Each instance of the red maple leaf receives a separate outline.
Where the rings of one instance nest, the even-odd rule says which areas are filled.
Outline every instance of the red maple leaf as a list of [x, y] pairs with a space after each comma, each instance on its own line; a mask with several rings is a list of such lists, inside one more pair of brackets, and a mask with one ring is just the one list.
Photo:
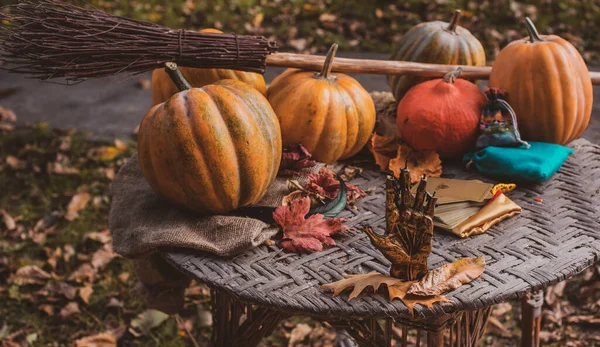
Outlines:
[[279, 243], [280, 247], [287, 251], [300, 253], [304, 252], [319, 251], [323, 250], [323, 245], [335, 246], [335, 242], [330, 236], [333, 234], [347, 230], [348, 228], [342, 224], [343, 220], [339, 218], [324, 219], [323, 215], [319, 214], [315, 214], [305, 219], [306, 214], [310, 211], [310, 198], [303, 198], [292, 200], [289, 206], [279, 206], [273, 214], [273, 219], [283, 228], [283, 240]]
[[[323, 166], [317, 174], [308, 174], [309, 181], [305, 187], [307, 191], [332, 199], [336, 197], [340, 188], [340, 181], [335, 177], [335, 173], [331, 170]], [[366, 193], [356, 186], [346, 183], [347, 191], [348, 205], [367, 195]]]
[[308, 168], [312, 167], [316, 165], [316, 161], [311, 160], [312, 155], [308, 151], [302, 144], [292, 144], [285, 147], [282, 152], [282, 159], [280, 164], [279, 173], [285, 175], [293, 175], [297, 173], [296, 171], [304, 168]]

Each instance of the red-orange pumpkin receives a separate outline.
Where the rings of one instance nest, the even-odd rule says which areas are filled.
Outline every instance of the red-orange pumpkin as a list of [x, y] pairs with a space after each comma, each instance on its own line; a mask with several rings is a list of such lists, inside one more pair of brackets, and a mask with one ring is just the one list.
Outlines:
[[[280, 129], [276, 116], [265, 97], [247, 84], [236, 80], [222, 80], [201, 88], [193, 88], [177, 93], [166, 102], [155, 106], [150, 110], [141, 123], [138, 135], [139, 164], [143, 173], [153, 190], [173, 203], [200, 213], [222, 214], [259, 201], [275, 178], [280, 164], [282, 147]], [[190, 88], [181, 75], [177, 75], [176, 65], [169, 63], [170, 70], [181, 89]]]
[[502, 49], [494, 63], [489, 81], [490, 87], [502, 88], [507, 91], [507, 100], [516, 113], [521, 137], [526, 140], [566, 144], [581, 135], [589, 124], [593, 103], [593, 93], [591, 80], [587, 66], [575, 47], [565, 40], [556, 35], [540, 35], [528, 17], [525, 21], [530, 37], [514, 41]]
[[435, 150], [443, 158], [453, 157], [464, 153], [473, 147], [477, 138], [479, 121], [482, 108], [486, 102], [486, 98], [476, 85], [463, 79], [457, 79], [461, 69], [449, 73], [442, 79], [437, 79], [424, 82], [415, 86], [409, 90], [399, 103], [397, 113], [397, 123], [402, 140], [415, 149], [420, 150]]
[[[187, 81], [194, 87], [201, 87], [218, 81], [224, 79], [234, 79], [247, 83], [264, 95], [266, 92], [266, 85], [263, 76], [258, 73], [248, 72], [226, 69], [211, 69], [189, 68], [181, 67], [179, 69]], [[179, 91], [169, 76], [164, 69], [155, 69], [152, 74], [152, 104], [155, 105], [166, 101]], [[223, 33], [219, 29], [202, 29], [200, 32], [211, 33]]]

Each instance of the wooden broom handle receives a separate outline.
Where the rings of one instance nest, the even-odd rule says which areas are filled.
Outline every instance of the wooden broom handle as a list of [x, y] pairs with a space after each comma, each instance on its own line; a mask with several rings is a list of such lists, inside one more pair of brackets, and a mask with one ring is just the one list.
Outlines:
[[[356, 59], [336, 57], [332, 64], [332, 71], [336, 72], [351, 73], [377, 74], [388, 75], [400, 74], [415, 75], [427, 77], [442, 77], [447, 73], [455, 70], [458, 66], [454, 65], [433, 64], [399, 61], [365, 59]], [[267, 56], [266, 61], [267, 66], [277, 67], [298, 68], [310, 70], [321, 71], [325, 58], [324, 56], [320, 56], [289, 53], [274, 53]], [[491, 67], [461, 66], [462, 70], [461, 77], [471, 79], [488, 79], [491, 72]], [[593, 85], [600, 85], [600, 72], [589, 72]]]

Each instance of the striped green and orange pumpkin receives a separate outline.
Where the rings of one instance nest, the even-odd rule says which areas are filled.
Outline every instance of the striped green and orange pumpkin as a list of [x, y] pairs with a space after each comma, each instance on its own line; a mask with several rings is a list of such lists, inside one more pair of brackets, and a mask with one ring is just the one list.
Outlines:
[[175, 64], [168, 63], [177, 86], [183, 90], [150, 110], [141, 123], [138, 135], [139, 164], [143, 173], [153, 190], [171, 202], [198, 213], [222, 214], [259, 201], [275, 178], [280, 164], [282, 147], [280, 128], [275, 114], [264, 96], [248, 84], [234, 80], [224, 80], [199, 88], [189, 88]]
[[[458, 26], [461, 10], [456, 10], [450, 22], [437, 21], [421, 23], [410, 29], [397, 44], [390, 60], [418, 62], [437, 64], [458, 65], [485, 66], [486, 62], [485, 52], [481, 43], [465, 28]], [[408, 90], [415, 85], [436, 78], [405, 75], [389, 75], [388, 79], [392, 92], [397, 101], [401, 100]]]

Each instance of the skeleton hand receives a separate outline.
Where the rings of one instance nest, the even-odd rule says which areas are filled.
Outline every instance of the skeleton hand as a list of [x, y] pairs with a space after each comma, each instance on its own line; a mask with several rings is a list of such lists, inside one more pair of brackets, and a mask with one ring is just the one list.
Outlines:
[[376, 233], [368, 226], [363, 227], [363, 231], [368, 235], [372, 243], [392, 264], [390, 275], [406, 281], [418, 279], [427, 273], [427, 260], [432, 248], [433, 226], [433, 215], [437, 198], [426, 192], [427, 179], [423, 177], [414, 196], [410, 193], [410, 174], [406, 167], [401, 171], [399, 180], [389, 176], [386, 185], [386, 233], [382, 236]]

